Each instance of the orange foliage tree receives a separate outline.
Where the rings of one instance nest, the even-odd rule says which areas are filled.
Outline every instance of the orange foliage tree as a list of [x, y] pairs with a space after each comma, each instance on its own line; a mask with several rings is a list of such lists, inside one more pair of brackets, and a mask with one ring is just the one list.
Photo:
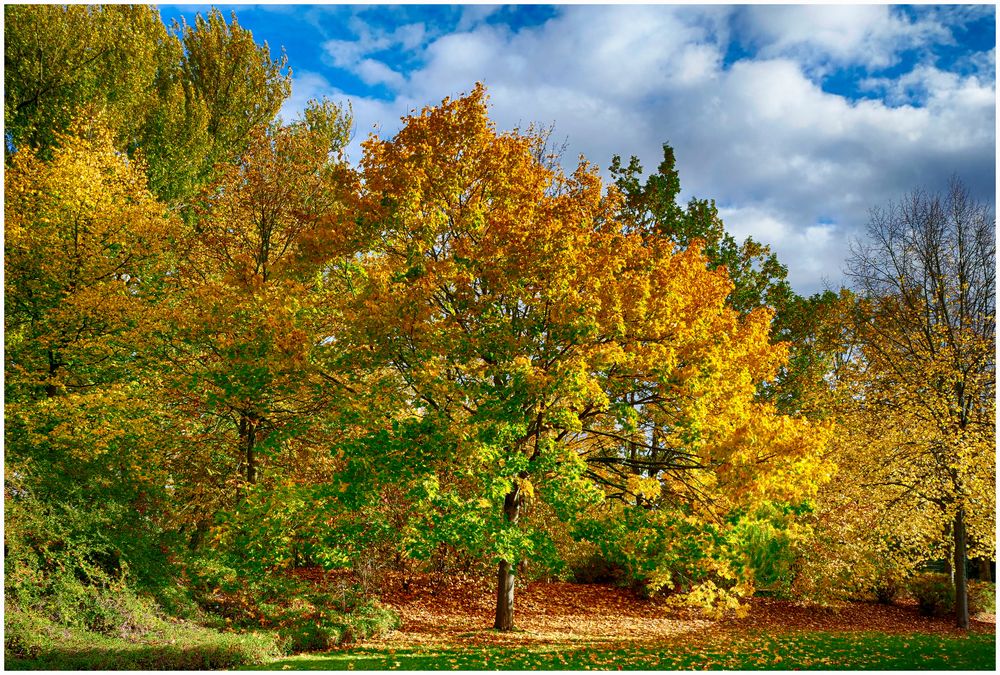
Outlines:
[[214, 512], [239, 506], [248, 489], [264, 475], [266, 457], [271, 457], [277, 473], [295, 475], [297, 466], [310, 466], [320, 474], [330, 468], [301, 439], [330, 404], [330, 389], [313, 357], [328, 335], [324, 318], [331, 294], [330, 265], [350, 243], [346, 205], [352, 194], [353, 175], [339, 156], [351, 122], [339, 107], [314, 101], [300, 120], [285, 126], [257, 127], [250, 135], [247, 149], [237, 164], [219, 166], [219, 177], [199, 195], [193, 229], [184, 240], [176, 272], [170, 276], [171, 294], [158, 309], [157, 343], [163, 366], [163, 394], [171, 403], [176, 434], [184, 438], [187, 450], [178, 461], [178, 476], [185, 476], [176, 489], [188, 497], [184, 500], [202, 532]]
[[545, 554], [548, 543], [540, 533], [519, 523], [524, 505], [540, 498], [567, 519], [609, 491], [655, 506], [672, 503], [696, 522], [717, 521], [737, 506], [777, 499], [794, 501], [810, 493], [829, 469], [816, 457], [828, 434], [825, 427], [783, 415], [755, 396], [758, 382], [774, 377], [787, 349], [768, 340], [771, 312], [760, 308], [742, 317], [725, 303], [733, 287], [724, 268], [709, 270], [697, 242], [678, 253], [667, 239], [644, 235], [623, 217], [617, 190], [603, 186], [596, 170], [584, 162], [567, 176], [537, 160], [543, 139], [530, 133], [497, 133], [487, 114], [486, 93], [480, 85], [469, 95], [407, 117], [393, 140], [368, 139], [362, 163], [363, 217], [376, 242], [362, 260], [364, 273], [347, 306], [354, 320], [337, 346], [360, 354], [398, 396], [395, 432], [421, 431], [412, 444], [381, 443], [395, 451], [381, 458], [396, 477], [408, 475], [420, 484], [420, 532], [436, 532], [498, 561], [496, 629], [512, 629], [516, 562]]

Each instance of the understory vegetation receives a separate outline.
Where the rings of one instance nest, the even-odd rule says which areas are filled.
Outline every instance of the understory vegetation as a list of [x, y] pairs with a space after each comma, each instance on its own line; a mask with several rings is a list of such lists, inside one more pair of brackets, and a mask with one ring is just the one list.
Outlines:
[[[216, 9], [189, 25], [166, 27], [152, 6], [12, 5], [5, 7], [5, 663], [11, 668], [234, 668], [305, 652], [335, 652], [295, 666], [533, 668], [643, 667], [906, 667], [927, 647], [942, 668], [980, 663], [986, 638], [754, 636], [743, 651], [606, 652], [595, 662], [580, 652], [400, 652], [396, 659], [347, 647], [403, 628], [398, 609], [383, 602], [390, 577], [402, 596], [428, 579], [444, 598], [453, 584], [481, 580], [487, 621], [500, 633], [517, 631], [516, 600], [529, 581], [615, 584], [694, 622], [746, 616], [755, 598], [770, 597], [834, 608], [848, 601], [916, 602], [927, 615], [950, 615], [963, 631], [977, 613], [996, 611], [989, 563], [995, 556], [995, 217], [955, 180], [942, 195], [917, 191], [872, 216], [868, 238], [848, 259], [852, 287], [804, 298], [793, 292], [779, 259], [760, 241], [735, 241], [709, 198], [680, 203], [680, 180], [670, 145], [654, 173], [615, 155], [605, 171], [585, 160], [567, 168], [541, 128], [496, 129], [484, 85], [409, 114], [392, 138], [368, 137], [354, 162], [345, 155], [354, 129], [350, 106], [313, 99], [290, 121], [277, 116], [292, 84], [288, 63]], [[802, 654], [841, 646], [846, 656], [825, 663]]]

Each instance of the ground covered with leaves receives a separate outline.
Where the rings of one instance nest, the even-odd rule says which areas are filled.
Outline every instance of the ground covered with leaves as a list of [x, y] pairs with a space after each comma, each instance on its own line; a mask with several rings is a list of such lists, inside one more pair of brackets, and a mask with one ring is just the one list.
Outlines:
[[712, 621], [641, 598], [627, 590], [608, 585], [533, 582], [520, 590], [516, 605], [517, 632], [501, 633], [491, 630], [494, 597], [483, 584], [468, 582], [443, 584], [426, 579], [390, 579], [383, 585], [382, 602], [401, 614], [401, 628], [376, 641], [368, 641], [324, 654], [301, 655], [266, 665], [269, 669], [408, 670], [457, 669], [461, 670], [774, 669], [876, 669], [993, 670], [996, 662], [994, 616], [977, 615], [968, 634], [955, 629], [950, 618], [921, 616], [915, 604], [852, 603], [836, 608], [824, 608], [771, 599], [755, 598], [747, 618]]

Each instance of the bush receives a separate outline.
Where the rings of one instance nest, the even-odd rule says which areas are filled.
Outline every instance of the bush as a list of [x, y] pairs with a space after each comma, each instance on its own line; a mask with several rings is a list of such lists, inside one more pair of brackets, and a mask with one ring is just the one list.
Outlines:
[[401, 621], [396, 613], [377, 604], [367, 604], [356, 608], [348, 615], [326, 606], [317, 606], [307, 602], [297, 601], [275, 614], [281, 646], [286, 653], [325, 651], [342, 644], [380, 636], [400, 627]]
[[274, 635], [263, 633], [234, 634], [217, 632], [188, 622], [159, 621], [156, 626], [141, 634], [98, 633], [84, 628], [59, 626], [39, 613], [8, 606], [4, 621], [5, 639], [5, 667], [12, 669], [76, 670], [139, 670], [156, 669], [181, 670], [229, 668], [263, 663], [281, 654]]
[[925, 616], [945, 616], [954, 610], [954, 591], [951, 581], [947, 575], [936, 573], [926, 572], [915, 575], [909, 583], [909, 590], [916, 600], [921, 614]]
[[600, 552], [595, 552], [583, 560], [572, 562], [571, 567], [574, 582], [582, 584], [611, 583], [619, 582], [625, 575], [625, 571], [620, 567], [610, 562]]
[[307, 620], [283, 627], [278, 630], [279, 642], [284, 652], [290, 654], [304, 652], [326, 651], [335, 647], [341, 642], [345, 634], [344, 627], [340, 625], [323, 625], [322, 623]]
[[[949, 575], [929, 572], [916, 575], [910, 582], [910, 591], [918, 603], [922, 615], [929, 616], [946, 616], [954, 612], [954, 588]], [[992, 583], [973, 580], [968, 580], [969, 613], [973, 614], [984, 612], [990, 613], [995, 612], [995, 588]]]
[[358, 639], [367, 639], [381, 636], [393, 630], [399, 629], [402, 623], [400, 617], [392, 610], [377, 603], [373, 603], [360, 608], [348, 616], [347, 630], [341, 642], [348, 642]]
[[996, 608], [995, 585], [990, 582], [975, 580], [968, 581], [969, 605], [969, 610], [971, 614], [983, 612], [986, 613], [995, 613]]
[[874, 581], [872, 591], [877, 602], [881, 604], [891, 604], [901, 592], [903, 585], [898, 574], [886, 573], [884, 572], [877, 575]]
[[47, 636], [51, 625], [50, 622], [39, 616], [8, 606], [4, 614], [4, 630], [5, 656], [26, 659], [32, 659], [37, 657], [50, 646], [50, 641]]

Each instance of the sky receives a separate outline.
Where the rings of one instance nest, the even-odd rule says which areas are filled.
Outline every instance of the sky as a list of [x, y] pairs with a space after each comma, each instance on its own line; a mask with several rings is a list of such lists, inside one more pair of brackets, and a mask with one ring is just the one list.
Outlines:
[[[565, 145], [564, 164], [575, 164], [580, 154], [606, 170], [613, 155], [638, 157], [647, 171], [657, 168], [665, 141], [675, 148], [684, 201], [692, 197], [715, 199], [726, 228], [740, 241], [748, 235], [772, 247], [789, 270], [790, 284], [802, 295], [840, 286], [851, 240], [863, 237], [870, 208], [892, 204], [914, 189], [943, 192], [951, 176], [959, 177], [979, 200], [996, 204], [996, 22], [994, 5], [355, 5], [275, 5], [218, 5], [277, 53], [283, 48], [292, 71], [292, 93], [281, 112], [291, 120], [311, 97], [352, 104], [356, 126], [348, 157], [358, 160], [360, 142], [371, 133], [391, 137], [409, 112], [470, 91], [478, 80], [488, 87], [493, 121], [503, 130], [535, 124], [554, 127], [553, 139]], [[159, 6], [165, 22], [207, 11], [208, 5]]]

